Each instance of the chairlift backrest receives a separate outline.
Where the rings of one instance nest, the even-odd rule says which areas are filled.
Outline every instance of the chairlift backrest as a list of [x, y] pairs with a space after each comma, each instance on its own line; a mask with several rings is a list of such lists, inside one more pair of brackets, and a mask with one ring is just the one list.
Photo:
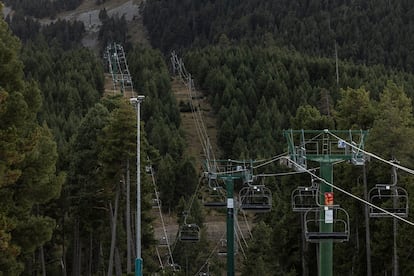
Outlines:
[[227, 240], [225, 239], [220, 239], [219, 244], [218, 251], [218, 255], [221, 256], [226, 256], [227, 254]]
[[318, 192], [318, 188], [313, 186], [307, 187], [299, 186], [292, 192], [291, 196], [292, 210], [295, 212], [305, 212], [311, 209], [317, 208], [319, 206], [317, 202], [318, 202], [318, 198], [319, 196]]
[[239, 193], [240, 205], [240, 209], [245, 211], [262, 212], [267, 212], [271, 211], [272, 203], [272, 195], [270, 189], [264, 186], [249, 186], [241, 189]]
[[205, 191], [203, 192], [202, 197], [202, 202], [205, 207], [215, 208], [224, 207], [226, 206], [226, 193], [222, 187], [218, 186], [214, 187], [207, 187]]
[[167, 246], [168, 244], [167, 238], [164, 236], [160, 238], [159, 241], [159, 246]]
[[179, 230], [179, 237], [180, 241], [187, 242], [198, 242], [200, 239], [200, 229], [198, 225], [194, 224], [185, 224], [181, 226]]
[[152, 200], [152, 208], [159, 208], [161, 207], [161, 203], [160, 199], [154, 198]]

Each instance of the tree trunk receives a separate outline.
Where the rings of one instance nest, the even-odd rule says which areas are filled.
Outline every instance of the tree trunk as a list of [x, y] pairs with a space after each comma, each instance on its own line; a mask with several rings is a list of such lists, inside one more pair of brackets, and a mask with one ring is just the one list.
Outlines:
[[76, 218], [76, 220], [74, 226], [74, 237], [73, 242], [74, 246], [73, 253], [72, 275], [74, 276], [81, 275], [80, 266], [80, 257], [79, 259], [80, 251], [80, 243], [79, 224], [79, 218]]
[[115, 250], [115, 266], [116, 276], [122, 276], [122, 269], [120, 256], [118, 247], [116, 245]]
[[44, 245], [40, 246], [40, 259], [42, 272], [42, 276], [46, 276], [45, 258], [44, 254], [44, 250], [43, 246]]
[[63, 215], [62, 224], [62, 253], [61, 260], [62, 276], [67, 276], [66, 263], [66, 256], [65, 239], [65, 223], [66, 211]]
[[92, 274], [93, 257], [93, 239], [92, 232], [90, 232], [90, 236], [89, 251], [89, 260], [88, 271], [88, 275], [91, 276]]
[[111, 242], [110, 253], [107, 276], [112, 276], [114, 256], [115, 247], [116, 239], [117, 216], [118, 210], [119, 190], [119, 185], [117, 185], [115, 200], [115, 209], [116, 210], [112, 211], [112, 205], [110, 201], [109, 205], [110, 213], [111, 235]]

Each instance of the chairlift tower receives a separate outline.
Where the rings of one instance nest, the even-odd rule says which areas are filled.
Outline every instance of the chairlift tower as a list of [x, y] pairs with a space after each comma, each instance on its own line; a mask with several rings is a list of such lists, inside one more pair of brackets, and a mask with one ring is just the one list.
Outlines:
[[[350, 161], [355, 165], [363, 165], [365, 161], [363, 152], [365, 139], [368, 132], [360, 130], [294, 130], [291, 129], [282, 131], [288, 142], [289, 156], [296, 170], [301, 171], [307, 170], [307, 162], [311, 161], [320, 163], [320, 177], [329, 183], [333, 183], [333, 164], [337, 162], [346, 160]], [[332, 209], [328, 206], [321, 206], [319, 209], [319, 237], [318, 242], [320, 243], [319, 250], [319, 276], [333, 276], [333, 245], [334, 237], [333, 230]], [[324, 202], [326, 193], [332, 193], [333, 187], [322, 181], [320, 184], [320, 202]]]
[[107, 68], [112, 77], [113, 91], [118, 91], [125, 95], [129, 97], [135, 97], [134, 90], [132, 79], [127, 62], [126, 55], [124, 49], [122, 45], [114, 42], [107, 45], [104, 54], [104, 58], [106, 61], [108, 68]]
[[[251, 166], [251, 162], [240, 162], [236, 164], [230, 160], [215, 160], [214, 163], [216, 163], [218, 171], [216, 172], [209, 172], [208, 169], [206, 173], [210, 179], [221, 179], [224, 181], [226, 189], [226, 205], [227, 210], [226, 214], [226, 237], [227, 255], [226, 253], [227, 261], [227, 276], [235, 276], [235, 249], [234, 242], [235, 238], [234, 227], [235, 205], [234, 198], [234, 180], [242, 180], [244, 184], [251, 180], [252, 175], [250, 170], [246, 167]], [[208, 168], [208, 165], [205, 166]]]

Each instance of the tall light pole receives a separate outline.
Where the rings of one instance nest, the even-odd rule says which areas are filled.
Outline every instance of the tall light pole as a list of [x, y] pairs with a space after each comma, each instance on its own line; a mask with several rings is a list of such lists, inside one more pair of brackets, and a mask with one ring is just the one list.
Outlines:
[[144, 100], [145, 96], [141, 95], [138, 95], [137, 98], [130, 98], [130, 103], [136, 107], [137, 119], [137, 163], [136, 161], [137, 169], [136, 167], [137, 173], [137, 192], [136, 194], [137, 198], [136, 223], [136, 250], [135, 271], [135, 276], [142, 276], [142, 264], [143, 262], [141, 254], [141, 199], [140, 166], [140, 103]]

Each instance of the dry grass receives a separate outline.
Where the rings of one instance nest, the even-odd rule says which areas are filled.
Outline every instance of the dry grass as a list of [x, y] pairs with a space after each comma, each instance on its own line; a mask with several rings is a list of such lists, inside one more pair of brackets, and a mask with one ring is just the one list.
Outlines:
[[[181, 126], [184, 132], [187, 144], [186, 153], [197, 161], [197, 167], [201, 169], [202, 164], [206, 157], [199, 137], [197, 133], [197, 128], [192, 112], [181, 112]], [[201, 92], [196, 92], [197, 99], [193, 99], [194, 105], [199, 107], [205, 128], [216, 157], [218, 151], [216, 135], [218, 135], [215, 126], [215, 117], [211, 111], [211, 107], [206, 98], [201, 98]], [[172, 84], [172, 89], [178, 104], [181, 101], [185, 103], [189, 102], [188, 88], [178, 79], [173, 79]]]

